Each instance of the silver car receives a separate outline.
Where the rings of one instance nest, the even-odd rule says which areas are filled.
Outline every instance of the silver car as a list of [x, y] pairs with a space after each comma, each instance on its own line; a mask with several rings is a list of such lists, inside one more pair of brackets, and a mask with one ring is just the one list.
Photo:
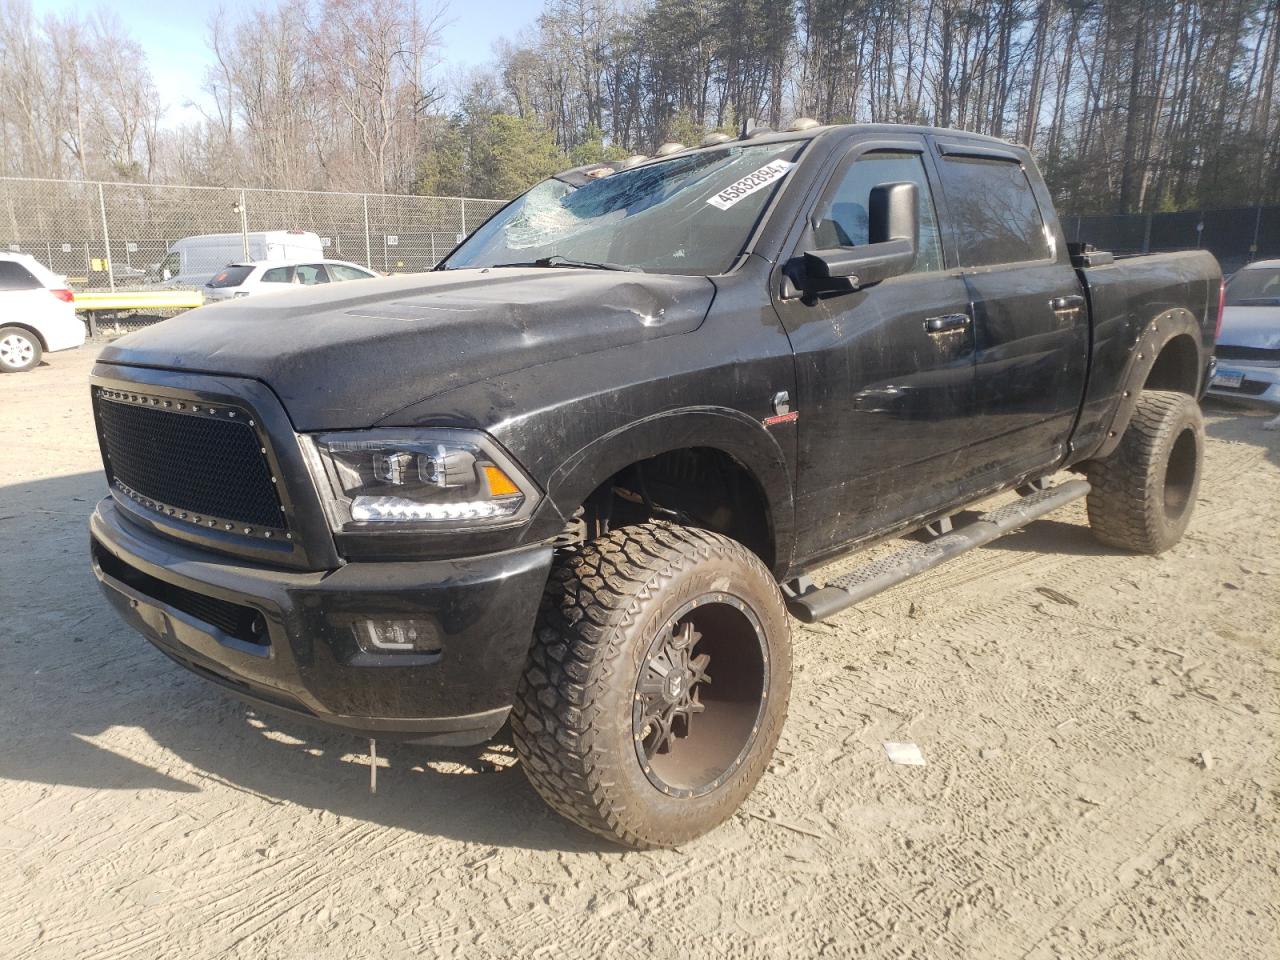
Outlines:
[[372, 278], [379, 275], [363, 266], [343, 261], [324, 259], [311, 260], [243, 262], [230, 264], [219, 271], [204, 285], [203, 292], [206, 301], [217, 301], [295, 289], [300, 285], [310, 285]]
[[1266, 260], [1250, 264], [1235, 274], [1226, 286], [1225, 310], [1215, 352], [1218, 367], [1208, 389], [1211, 394], [1280, 406], [1280, 260]]

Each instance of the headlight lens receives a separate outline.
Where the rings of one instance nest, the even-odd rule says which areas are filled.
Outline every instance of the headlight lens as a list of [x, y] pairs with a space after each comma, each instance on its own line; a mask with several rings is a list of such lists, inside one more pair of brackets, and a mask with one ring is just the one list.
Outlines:
[[369, 524], [396, 524], [435, 528], [504, 524], [525, 518], [533, 509], [539, 496], [536, 487], [494, 442], [480, 432], [450, 429], [423, 431], [374, 430], [362, 432], [325, 434], [304, 438], [310, 449], [313, 470], [333, 526], [339, 531]]

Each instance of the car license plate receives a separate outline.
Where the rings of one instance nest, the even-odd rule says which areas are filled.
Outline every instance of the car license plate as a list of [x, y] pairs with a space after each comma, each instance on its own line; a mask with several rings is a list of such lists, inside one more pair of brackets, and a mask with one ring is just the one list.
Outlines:
[[1229, 370], [1220, 370], [1215, 375], [1212, 382], [1214, 386], [1232, 388], [1239, 388], [1243, 385], [1244, 372]]

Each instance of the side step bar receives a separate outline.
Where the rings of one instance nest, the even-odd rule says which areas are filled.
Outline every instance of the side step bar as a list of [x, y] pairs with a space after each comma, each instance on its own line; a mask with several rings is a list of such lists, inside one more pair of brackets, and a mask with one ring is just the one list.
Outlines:
[[821, 587], [813, 587], [803, 592], [787, 591], [787, 608], [792, 615], [807, 624], [822, 620], [939, 565], [960, 554], [993, 541], [1071, 502], [1086, 497], [1091, 486], [1085, 479], [1073, 479], [1062, 484], [1033, 493], [982, 515], [975, 520], [926, 543], [916, 544], [850, 572]]

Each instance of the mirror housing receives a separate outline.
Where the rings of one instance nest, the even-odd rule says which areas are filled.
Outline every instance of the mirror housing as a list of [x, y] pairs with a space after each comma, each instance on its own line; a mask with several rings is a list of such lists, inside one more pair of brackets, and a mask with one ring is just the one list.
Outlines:
[[870, 193], [868, 216], [868, 243], [864, 246], [831, 248], [804, 252], [803, 257], [805, 278], [821, 286], [828, 286], [824, 281], [842, 279], [853, 289], [858, 289], [910, 271], [915, 264], [919, 227], [917, 187], [911, 181], [877, 185]]

